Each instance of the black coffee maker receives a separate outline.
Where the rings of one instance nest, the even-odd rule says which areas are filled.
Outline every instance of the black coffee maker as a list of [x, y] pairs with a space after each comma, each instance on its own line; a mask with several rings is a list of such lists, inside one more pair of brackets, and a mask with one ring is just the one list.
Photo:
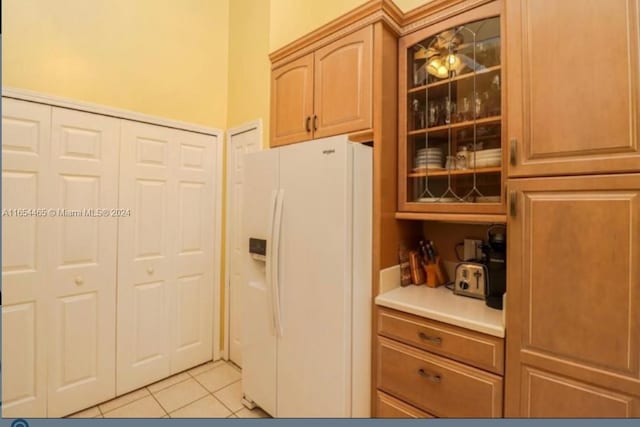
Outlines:
[[507, 244], [506, 227], [503, 225], [494, 225], [489, 228], [487, 232], [487, 243], [484, 247], [485, 262], [488, 272], [488, 278], [486, 292], [486, 305], [492, 308], [501, 310], [503, 307], [503, 296], [506, 291], [506, 254]]

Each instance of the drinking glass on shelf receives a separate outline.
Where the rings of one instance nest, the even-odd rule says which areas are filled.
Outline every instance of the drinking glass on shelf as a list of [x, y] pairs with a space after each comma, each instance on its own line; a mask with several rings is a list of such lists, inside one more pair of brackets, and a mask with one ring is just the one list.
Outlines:
[[445, 169], [450, 170], [452, 170], [456, 168], [456, 157], [454, 156], [447, 156], [446, 164], [445, 165]]
[[466, 146], [462, 146], [460, 151], [457, 154], [455, 160], [456, 165], [456, 169], [467, 169], [468, 167], [469, 152]]
[[468, 97], [464, 97], [462, 101], [462, 105], [458, 111], [459, 121], [465, 121], [470, 119], [470, 113], [471, 105]]
[[430, 105], [429, 110], [428, 123], [429, 127], [432, 127], [437, 125], [438, 114], [438, 110], [437, 105], [433, 102], [431, 102]]
[[412, 102], [412, 108], [414, 119], [414, 129], [425, 129], [425, 122], [424, 111], [421, 109], [419, 100], [415, 99]]
[[475, 96], [474, 107], [474, 115], [475, 119], [478, 119], [482, 117], [483, 107], [483, 100], [480, 94], [476, 92]]
[[451, 122], [451, 102], [448, 96], [445, 99], [444, 104], [444, 108], [445, 124], [450, 124]]

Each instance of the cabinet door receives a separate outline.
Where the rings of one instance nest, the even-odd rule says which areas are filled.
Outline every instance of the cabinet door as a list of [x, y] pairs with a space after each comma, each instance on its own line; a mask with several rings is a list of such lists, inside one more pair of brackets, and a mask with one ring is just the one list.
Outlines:
[[507, 18], [508, 136], [512, 150], [509, 176], [516, 176], [582, 174], [587, 173], [636, 171], [640, 169], [639, 123], [640, 112], [639, 27], [639, 0], [597, 0], [586, 2], [579, 0], [514, 0], [506, 4]]
[[521, 415], [532, 418], [624, 418], [640, 416], [640, 399], [587, 384], [525, 366], [522, 370], [523, 392], [521, 399], [525, 412]]
[[371, 128], [372, 124], [372, 48], [373, 28], [369, 26], [336, 41], [322, 48], [315, 52], [314, 117], [313, 122], [315, 138], [341, 134]]
[[[115, 396], [115, 337], [117, 218], [114, 211], [118, 206], [118, 153], [120, 120], [114, 118], [59, 108], [53, 108], [52, 118], [51, 163], [52, 198], [50, 206], [61, 211], [56, 218], [48, 218], [53, 226], [51, 238], [48, 245], [50, 252], [50, 269], [46, 285], [51, 305], [47, 324], [48, 348], [48, 417], [56, 417], [66, 415]], [[107, 215], [99, 216], [103, 209], [107, 211]]]
[[51, 107], [33, 103], [3, 98], [2, 103], [2, 327], [2, 417], [46, 417], [46, 323], [47, 265], [50, 217], [22, 216], [10, 214], [15, 209], [30, 209], [47, 208], [47, 198], [51, 191], [51, 182], [48, 178], [50, 147]]
[[313, 53], [301, 58], [273, 70], [271, 82], [271, 146], [274, 147], [312, 139], [313, 91]]
[[[534, 387], [525, 377], [525, 366], [549, 372], [561, 373], [566, 377], [625, 394], [640, 396], [640, 267], [637, 259], [640, 249], [640, 174], [513, 180], [508, 183], [512, 209], [509, 217], [507, 319], [507, 416], [526, 416], [530, 406], [543, 397], [547, 386]], [[602, 411], [598, 416], [608, 416], [620, 412]], [[553, 389], [559, 392], [565, 387], [557, 386]]]

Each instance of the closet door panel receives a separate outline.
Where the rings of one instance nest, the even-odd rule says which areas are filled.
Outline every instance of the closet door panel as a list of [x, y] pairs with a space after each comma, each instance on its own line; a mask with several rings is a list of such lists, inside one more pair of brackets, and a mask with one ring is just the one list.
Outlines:
[[171, 371], [177, 372], [208, 360], [212, 360], [213, 284], [214, 266], [212, 262], [214, 247], [214, 209], [215, 191], [213, 183], [213, 173], [216, 154], [212, 137], [188, 132], [176, 131], [176, 147], [179, 153], [176, 173], [177, 197], [176, 201], [177, 211], [175, 258], [176, 262], [176, 280], [172, 289], [173, 296], [172, 349]]
[[2, 105], [2, 339], [2, 418], [46, 416], [46, 313], [46, 289], [52, 282], [46, 271], [48, 250], [45, 245], [49, 240], [49, 218], [32, 215], [18, 215], [17, 209], [35, 209], [47, 207], [47, 195], [51, 190], [51, 183], [47, 176], [50, 152], [51, 107], [12, 99], [3, 98]]
[[175, 186], [172, 178], [176, 173], [172, 164], [175, 154], [171, 138], [173, 131], [157, 126], [122, 120], [121, 130], [120, 177], [120, 209], [131, 209], [131, 216], [119, 218], [118, 249], [117, 373], [117, 393], [122, 394], [170, 375], [170, 287], [175, 277], [171, 251], [175, 238]]
[[52, 108], [51, 179], [54, 189], [51, 193], [51, 207], [57, 210], [56, 218], [48, 218], [52, 226], [52, 236], [49, 242], [51, 283], [48, 287], [50, 306], [48, 321], [48, 359], [49, 363], [48, 384], [48, 416], [64, 416], [115, 396], [115, 336], [117, 219], [115, 211], [118, 205], [118, 167], [119, 119], [59, 108]]

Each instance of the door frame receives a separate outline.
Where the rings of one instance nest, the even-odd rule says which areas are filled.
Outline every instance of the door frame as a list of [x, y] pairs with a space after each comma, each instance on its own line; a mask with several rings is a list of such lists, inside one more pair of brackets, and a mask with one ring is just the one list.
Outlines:
[[[215, 193], [214, 246], [214, 266], [222, 266], [222, 216], [224, 188], [224, 146], [225, 134], [221, 131], [215, 136], [216, 140], [215, 154], [216, 153], [214, 184]], [[221, 359], [220, 336], [220, 322], [222, 306], [220, 296], [221, 290], [221, 275], [216, 273], [214, 268], [213, 281], [213, 295], [214, 299], [213, 303], [212, 324], [213, 333], [212, 354], [213, 360]]]
[[229, 248], [230, 234], [230, 217], [231, 205], [230, 203], [232, 191], [231, 180], [229, 179], [230, 171], [233, 137], [255, 129], [257, 130], [260, 142], [260, 149], [264, 148], [262, 119], [259, 118], [253, 121], [246, 122], [236, 127], [228, 129], [226, 133], [225, 144], [226, 153], [225, 158], [225, 172], [225, 185], [226, 189], [225, 202], [225, 241], [224, 239], [225, 263], [224, 286], [225, 292], [224, 305], [223, 309], [224, 313], [224, 346], [221, 350], [221, 355], [223, 359], [230, 360], [230, 273], [230, 252]]

